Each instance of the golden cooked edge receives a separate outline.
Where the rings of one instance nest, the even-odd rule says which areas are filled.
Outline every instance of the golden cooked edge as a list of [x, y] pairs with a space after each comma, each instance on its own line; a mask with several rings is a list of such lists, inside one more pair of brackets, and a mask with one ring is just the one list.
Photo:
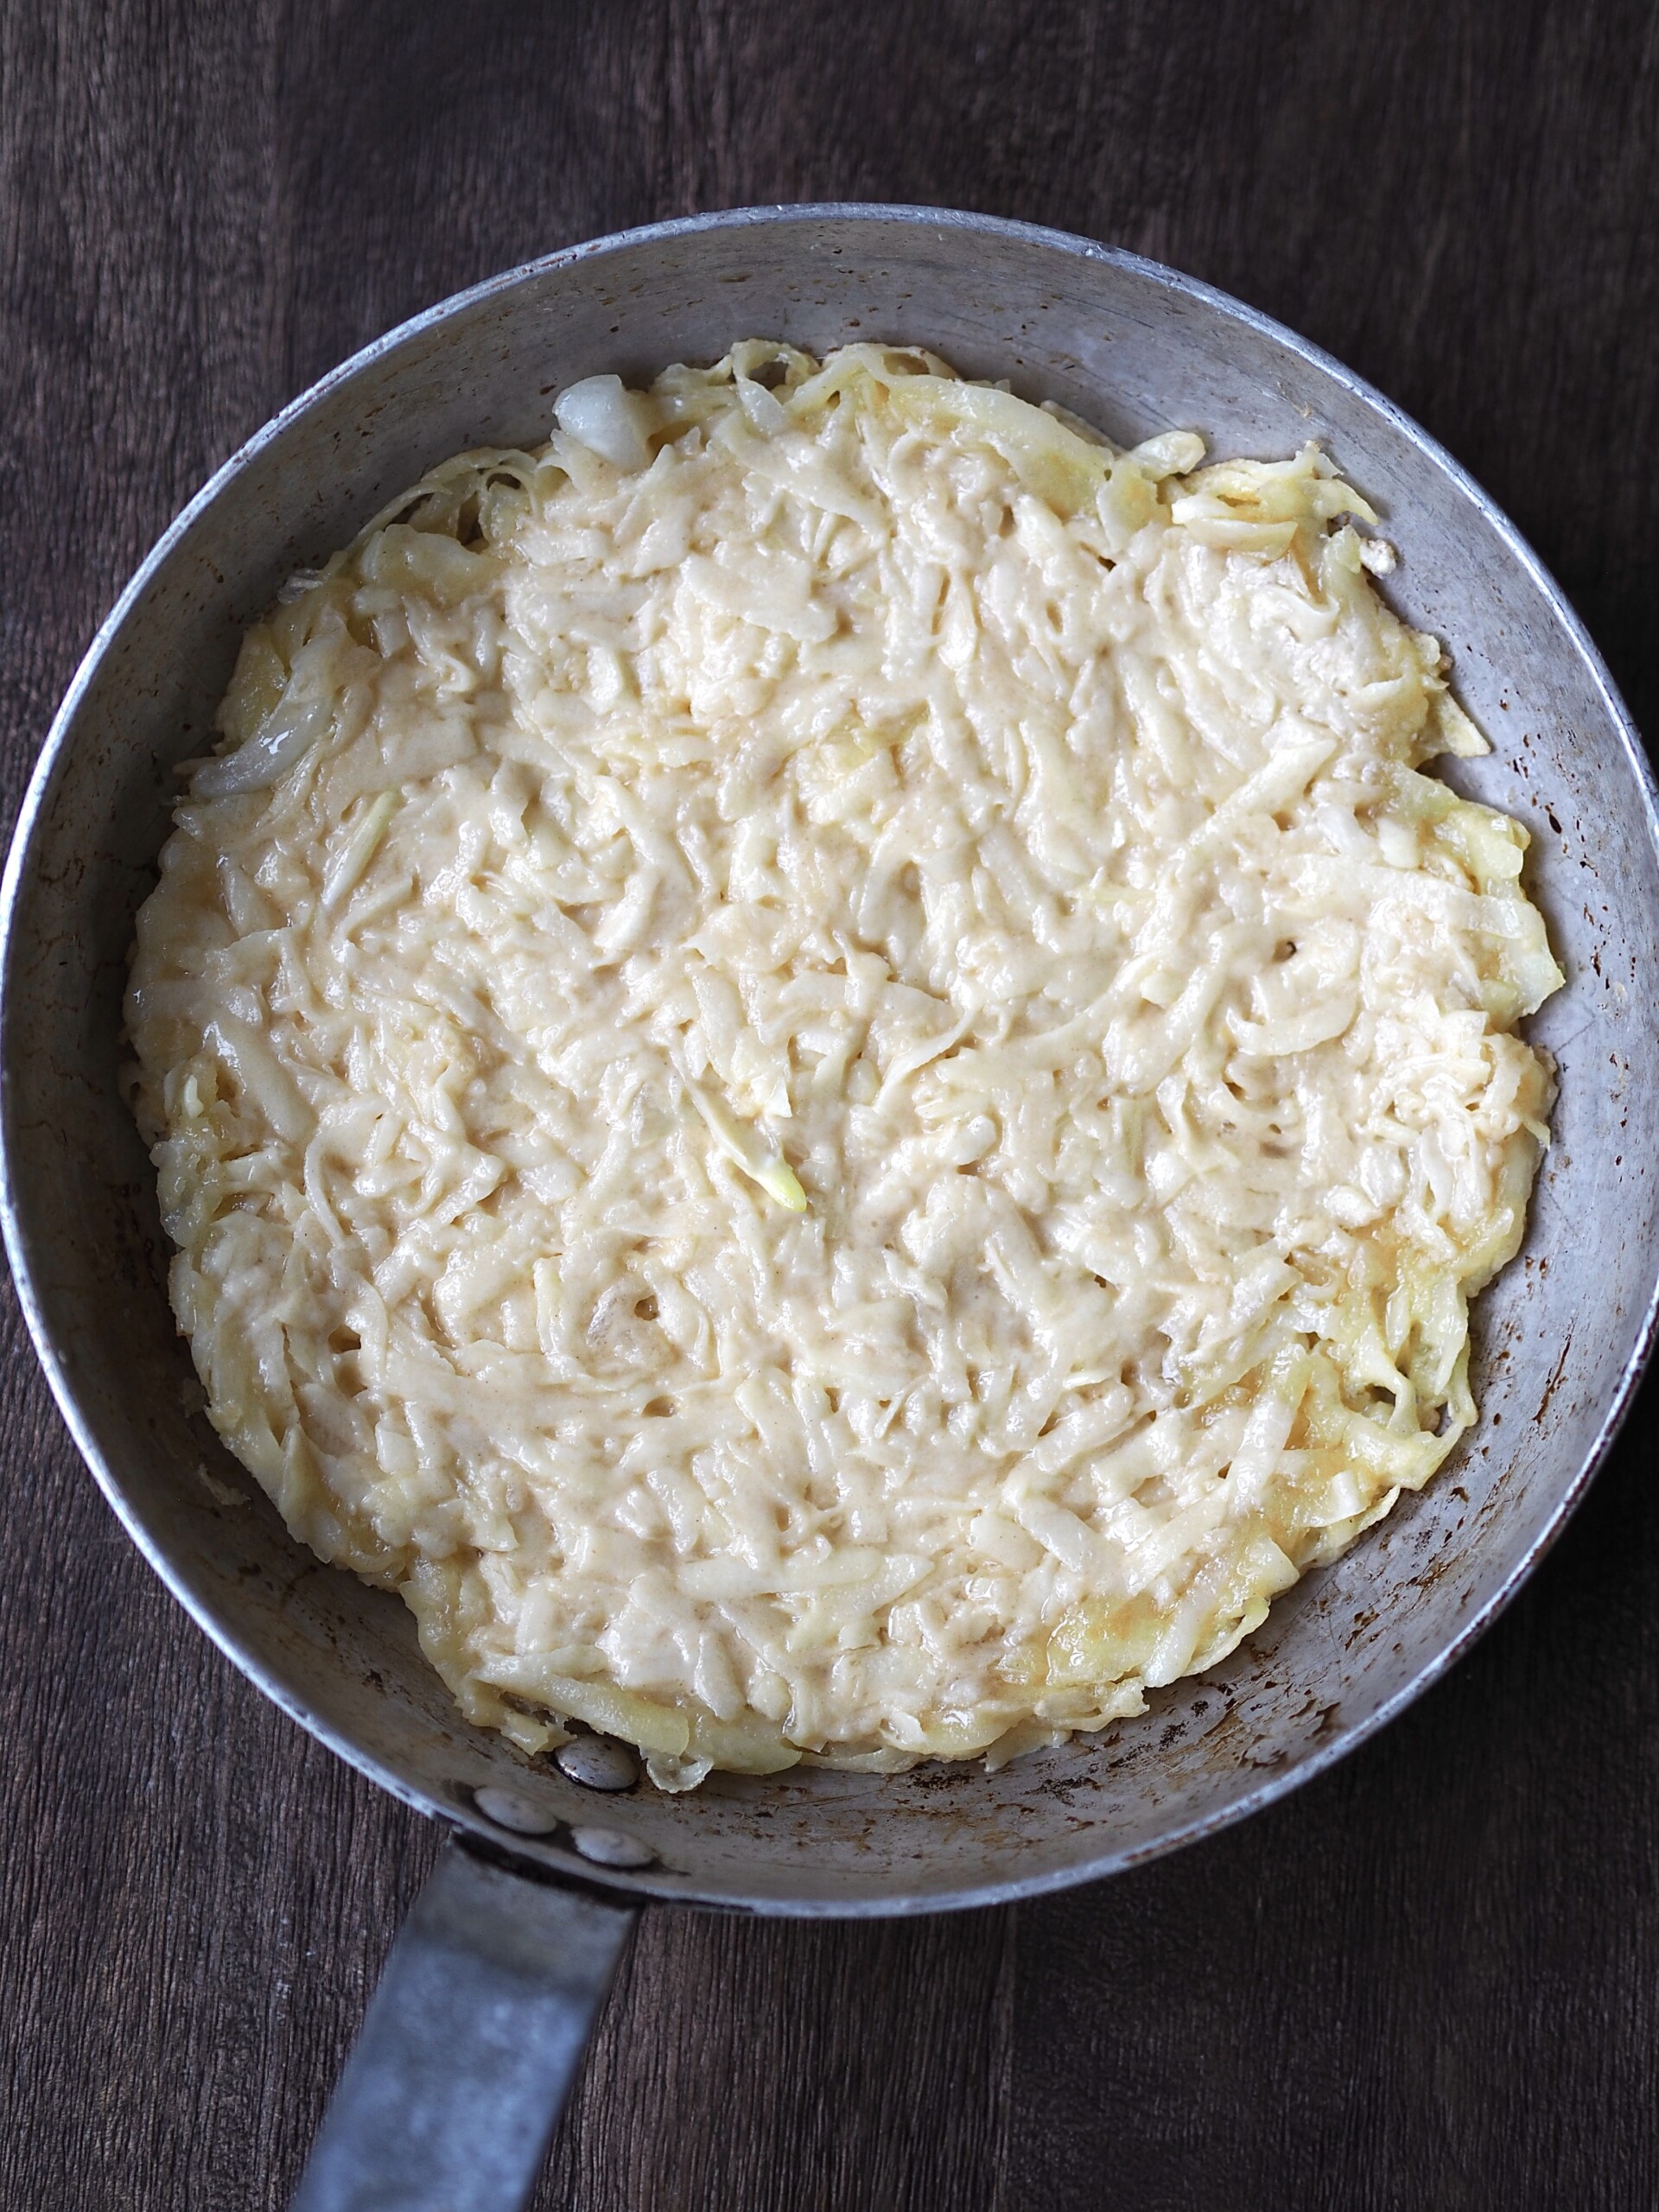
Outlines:
[[885, 1771], [929, 1756], [1003, 1758], [1143, 1708], [1145, 1688], [1215, 1663], [1291, 1583], [1427, 1480], [1470, 1422], [1466, 1300], [1516, 1249], [1550, 1097], [1546, 1069], [1511, 1028], [1561, 981], [1520, 880], [1526, 831], [1420, 772], [1433, 754], [1486, 749], [1446, 690], [1439, 645], [1395, 620], [1367, 581], [1393, 557], [1322, 454], [1209, 467], [1185, 433], [1119, 454], [1081, 425], [913, 353], [855, 345], [824, 361], [752, 340], [710, 370], [671, 368], [644, 395], [595, 378], [562, 395], [546, 447], [463, 454], [435, 471], [250, 631], [219, 717], [220, 753], [194, 766], [139, 926], [127, 1008], [136, 1109], [157, 1167], [175, 1305], [221, 1433], [313, 1549], [405, 1596], [429, 1656], [468, 1716], [536, 1752], [582, 1722], [635, 1742], [663, 1788], [811, 1759]]

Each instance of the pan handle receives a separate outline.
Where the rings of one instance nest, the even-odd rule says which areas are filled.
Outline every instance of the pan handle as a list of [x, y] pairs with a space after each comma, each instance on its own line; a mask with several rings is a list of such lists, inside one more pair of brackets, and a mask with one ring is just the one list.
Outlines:
[[291, 2212], [521, 2212], [530, 2199], [562, 2107], [638, 1908], [512, 1872], [451, 1839], [402, 1929], [312, 2151]]

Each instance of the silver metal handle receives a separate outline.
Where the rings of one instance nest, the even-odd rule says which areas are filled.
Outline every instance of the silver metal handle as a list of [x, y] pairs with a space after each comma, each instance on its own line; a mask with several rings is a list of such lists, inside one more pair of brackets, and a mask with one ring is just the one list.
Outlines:
[[292, 2206], [292, 2212], [522, 2212], [536, 2183], [555, 2125], [638, 1908], [512, 1872], [451, 1840], [399, 1934], [357, 2043], [334, 2094]]

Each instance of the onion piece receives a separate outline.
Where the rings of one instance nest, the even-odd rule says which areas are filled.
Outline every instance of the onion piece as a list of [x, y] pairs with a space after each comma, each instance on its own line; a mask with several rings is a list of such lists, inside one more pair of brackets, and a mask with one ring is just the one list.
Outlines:
[[626, 474], [645, 468], [651, 456], [635, 400], [614, 373], [587, 378], [566, 388], [555, 400], [553, 413], [561, 430]]
[[787, 410], [771, 391], [747, 378], [738, 378], [736, 386], [738, 396], [743, 412], [752, 428], [763, 435], [772, 435], [789, 429], [791, 419]]
[[396, 789], [385, 790], [372, 801], [326, 874], [320, 899], [320, 912], [325, 916], [332, 914], [361, 879], [374, 857], [391, 817], [400, 804], [401, 793]]
[[332, 726], [333, 713], [327, 701], [291, 701], [285, 694], [255, 734], [233, 753], [207, 763], [194, 775], [192, 797], [205, 799], [245, 793], [269, 787], [281, 779]]
[[685, 1083], [686, 1094], [720, 1148], [742, 1173], [789, 1212], [800, 1213], [807, 1211], [807, 1198], [791, 1167], [779, 1153], [769, 1152], [721, 1100], [695, 1082]]

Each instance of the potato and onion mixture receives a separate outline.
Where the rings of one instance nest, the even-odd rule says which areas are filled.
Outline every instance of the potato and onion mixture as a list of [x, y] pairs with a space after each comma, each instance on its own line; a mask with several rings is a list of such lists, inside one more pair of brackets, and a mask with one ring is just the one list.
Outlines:
[[810, 1761], [884, 1772], [931, 1757], [1005, 1758], [1142, 1709], [1147, 1688], [1217, 1662], [1293, 1582], [1428, 1478], [1470, 1422], [1466, 1301], [1517, 1247], [1550, 1098], [1545, 1066], [1512, 1030], [1561, 980], [1520, 880], [1526, 831], [1421, 772], [1432, 755], [1486, 749], [1447, 691], [1440, 646], [1395, 619], [1368, 579], [1393, 557], [1324, 454], [1211, 466], [1185, 432], [1119, 454], [1081, 424], [913, 353], [855, 344], [825, 359], [749, 340], [711, 369], [671, 368], [645, 393], [594, 377], [562, 394], [545, 446], [467, 453], [438, 467], [250, 631], [220, 714], [221, 750], [191, 765], [157, 887], [141, 912], [127, 1013], [137, 1111], [156, 1164], [175, 1300], [219, 1431], [315, 1552], [404, 1596], [428, 1655], [467, 1714], [535, 1755], [584, 1726], [631, 1740], [664, 1789]]

